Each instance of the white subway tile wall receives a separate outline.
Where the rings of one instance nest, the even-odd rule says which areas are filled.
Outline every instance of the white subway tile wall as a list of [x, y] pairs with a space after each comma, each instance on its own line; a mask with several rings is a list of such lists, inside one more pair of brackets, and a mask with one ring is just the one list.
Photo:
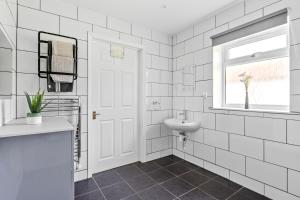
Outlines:
[[67, 3], [65, 3], [59, 0], [41, 0], [41, 10], [55, 14], [75, 19], [77, 18], [77, 7], [74, 5]]
[[274, 163], [281, 166], [300, 171], [300, 159], [298, 159], [300, 155], [300, 148], [297, 146], [279, 143], [275, 142], [267, 141], [265, 143], [265, 159], [267, 162]]
[[230, 180], [246, 187], [260, 194], [264, 194], [264, 184], [253, 179], [247, 177], [243, 175], [241, 175], [232, 171], [230, 171]]
[[244, 16], [237, 19], [229, 23], [229, 27], [230, 29], [244, 24], [254, 20], [263, 16], [263, 10], [261, 9], [257, 11]]
[[299, 132], [300, 128], [300, 121], [296, 121], [288, 120], [287, 123], [287, 143], [296, 145], [298, 144], [299, 146], [300, 142], [300, 136]]
[[299, 186], [300, 184], [300, 172], [298, 171], [288, 170], [288, 184], [289, 186], [288, 191], [293, 194], [299, 196], [300, 196]]
[[229, 22], [233, 21], [233, 20], [244, 16], [244, 2], [239, 3], [239, 4], [232, 7], [216, 15], [216, 25], [217, 27]]
[[39, 9], [40, 7], [40, 0], [18, 0], [19, 5], [21, 5], [32, 8]]
[[229, 174], [230, 172], [229, 170], [219, 166], [211, 163], [209, 162], [204, 161], [204, 168], [212, 172], [220, 175], [221, 176], [226, 177], [224, 178], [229, 178]]
[[244, 133], [244, 116], [221, 114], [216, 114], [216, 129], [222, 131], [243, 135]]
[[299, 200], [299, 197], [296, 196], [286, 192], [270, 186], [266, 185], [265, 186], [265, 196], [266, 196], [274, 200]]
[[245, 174], [245, 156], [240, 156], [242, 155], [237, 154], [227, 151], [219, 149], [217, 149], [216, 152], [216, 164], [220, 166], [224, 167], [228, 169], [241, 174]]
[[249, 158], [247, 158], [246, 163], [246, 176], [257, 180], [262, 182], [273, 186], [282, 190], [287, 191], [287, 171], [288, 170], [283, 167], [282, 167], [265, 162]]
[[203, 20], [199, 23], [195, 25], [194, 26], [194, 35], [196, 35], [203, 34], [203, 33], [213, 29], [215, 28], [215, 17], [211, 17], [211, 18]]
[[108, 16], [110, 17], [107, 17], [107, 28], [117, 31], [130, 34], [131, 32], [131, 24], [122, 20], [112, 17]]
[[208, 145], [209, 145], [223, 149], [228, 150], [229, 146], [228, 135], [227, 133], [213, 130], [205, 129], [204, 132], [204, 143]]
[[133, 24], [132, 25], [132, 35], [137, 36], [148, 39], [151, 39], [151, 29], [149, 29], [145, 27], [139, 25]]
[[250, 0], [245, 2], [245, 12], [248, 13], [258, 10], [273, 4], [274, 3], [281, 1], [279, 0]]
[[[294, 114], [281, 114], [258, 112], [248, 112], [210, 109], [212, 105], [212, 42], [210, 37], [214, 35], [243, 24], [284, 8], [289, 8], [291, 36], [291, 53], [290, 57], [291, 63], [291, 111], [300, 111], [300, 95], [299, 75], [300, 63], [299, 59], [300, 35], [300, 2], [296, 0], [244, 0], [229, 8], [201, 21], [189, 28], [173, 36], [173, 82], [174, 86], [173, 101], [173, 110], [174, 116], [180, 110], [188, 109], [188, 117], [192, 120], [201, 120], [202, 128], [195, 133], [189, 134], [189, 147], [194, 146], [194, 150], [187, 152], [182, 149], [182, 143], [177, 139], [173, 139], [178, 143], [174, 146], [173, 153], [186, 160], [198, 159], [198, 163], [204, 163], [205, 168], [214, 172], [259, 193], [276, 200], [300, 200], [299, 186], [300, 172], [299, 156], [300, 152], [300, 115]], [[187, 87], [181, 73], [185, 66], [191, 66], [195, 69], [192, 70], [194, 85], [194, 92], [186, 93]], [[179, 137], [175, 133], [174, 138]], [[207, 93], [208, 97], [204, 98]]]
[[[19, 12], [17, 32], [17, 39], [18, 43], [17, 50], [17, 91], [14, 92], [17, 96], [14, 107], [17, 107], [17, 117], [25, 117], [27, 111], [27, 107], [24, 95], [24, 90], [32, 93], [36, 92], [39, 88], [46, 89], [46, 80], [37, 78], [37, 63], [38, 39], [37, 35], [38, 31], [46, 31], [74, 37], [78, 39], [78, 68], [79, 77], [74, 86], [74, 91], [71, 93], [50, 93], [46, 92], [47, 97], [54, 97], [67, 96], [71, 97], [80, 96], [83, 105], [82, 120], [83, 139], [82, 146], [82, 156], [80, 168], [75, 172], [75, 180], [79, 180], [87, 177], [87, 113], [87, 97], [88, 69], [87, 40], [88, 32], [98, 33], [109, 38], [120, 39], [127, 42], [138, 44], [142, 44], [145, 48], [144, 65], [148, 75], [145, 83], [151, 89], [146, 92], [146, 97], [155, 97], [160, 106], [146, 108], [144, 121], [146, 138], [145, 144], [147, 153], [146, 159], [149, 160], [172, 154], [172, 132], [161, 124], [164, 119], [172, 116], [172, 88], [173, 84], [172, 75], [172, 37], [154, 30], [149, 29], [140, 25], [134, 24], [90, 10], [81, 7], [77, 7], [57, 0], [30, 0], [20, 1], [18, 6]], [[71, 113], [51, 113], [46, 116], [51, 116], [64, 115], [69, 121], [76, 122]], [[153, 100], [146, 99], [149, 104], [153, 104]], [[0, 21], [10, 21], [8, 18], [4, 20], [0, 19]]]
[[48, 32], [57, 33], [58, 35], [60, 26], [59, 25], [59, 21], [60, 17], [57, 15], [52, 14], [38, 10], [33, 9], [21, 6], [19, 6], [18, 9], [18, 27], [21, 27], [36, 31], [43, 30]]
[[245, 120], [245, 135], [252, 137], [262, 138], [264, 139], [282, 142], [286, 142], [286, 120], [278, 119], [267, 118], [255, 117], [246, 117]]
[[263, 160], [264, 146], [263, 140], [259, 139], [253, 138], [237, 135], [231, 134], [230, 137], [230, 151], [238, 153], [245, 155], [249, 157], [257, 158], [258, 159]]
[[97, 25], [104, 27], [106, 26], [106, 16], [100, 13], [84, 8], [78, 7], [78, 20], [92, 24]]
[[[215, 162], [215, 151], [216, 151], [215, 147], [213, 147], [203, 144], [195, 142], [194, 145], [194, 156], [204, 160], [206, 160], [213, 163]], [[177, 143], [177, 148], [178, 150], [178, 146], [182, 145]]]
[[120, 37], [120, 33], [112, 30], [109, 30], [109, 29], [94, 25], [93, 26], [93, 32], [101, 35], [104, 37], [106, 37], [114, 39], [119, 39]]

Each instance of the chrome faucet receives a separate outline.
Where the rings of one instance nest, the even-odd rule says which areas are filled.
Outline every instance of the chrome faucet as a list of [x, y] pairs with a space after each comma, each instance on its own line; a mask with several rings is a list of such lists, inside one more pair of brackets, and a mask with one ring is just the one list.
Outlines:
[[182, 112], [178, 112], [180, 113], [177, 115], [182, 116], [183, 120], [182, 122], [183, 124], [185, 119], [186, 121], [187, 117], [187, 110], [183, 110]]

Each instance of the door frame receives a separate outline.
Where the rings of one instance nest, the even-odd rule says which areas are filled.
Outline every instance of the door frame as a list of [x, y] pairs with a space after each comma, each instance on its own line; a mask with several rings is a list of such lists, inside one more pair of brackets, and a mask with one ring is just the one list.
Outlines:
[[[137, 74], [138, 78], [137, 105], [137, 124], [138, 145], [137, 150], [138, 156], [138, 160], [142, 162], [146, 162], [146, 138], [143, 127], [144, 121], [144, 111], [146, 110], [145, 99], [145, 95], [146, 85], [144, 82], [146, 70], [144, 64], [144, 47], [140, 44], [131, 43], [121, 40], [109, 37], [102, 36], [101, 34], [89, 32], [88, 35], [88, 77], [91, 77], [92, 77], [92, 43], [94, 39], [102, 40], [103, 41], [122, 45], [123, 46], [133, 48], [138, 51], [138, 70]], [[93, 163], [94, 153], [91, 147], [92, 147], [91, 143], [94, 137], [94, 135], [89, 131], [89, 127], [91, 127], [92, 119], [91, 101], [90, 94], [92, 93], [92, 89], [93, 88], [89, 87], [92, 83], [92, 79], [88, 78], [88, 107], [87, 105], [88, 115], [88, 139], [87, 150], [88, 148], [87, 164], [88, 178], [92, 177], [93, 172], [94, 174]]]

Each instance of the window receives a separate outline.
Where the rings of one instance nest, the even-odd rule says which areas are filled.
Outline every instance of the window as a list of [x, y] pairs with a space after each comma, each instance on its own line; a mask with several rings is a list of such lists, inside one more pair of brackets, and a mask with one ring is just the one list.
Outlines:
[[216, 108], [234, 108], [245, 109], [246, 96], [248, 95], [249, 109], [264, 110], [289, 111], [290, 95], [289, 48], [289, 29], [287, 21], [287, 11], [282, 11], [255, 21], [251, 23], [212, 37], [213, 43], [213, 66], [214, 70], [213, 81], [214, 84], [213, 88], [214, 92], [213, 105]]
[[252, 77], [249, 82], [248, 91], [249, 103], [251, 108], [256, 109], [281, 110], [288, 110], [289, 106], [289, 71], [288, 30], [285, 25], [268, 31], [227, 43], [222, 45], [223, 61], [223, 82], [224, 86], [223, 97], [223, 107], [228, 107], [243, 108], [245, 103], [246, 94], [244, 85], [241, 81], [240, 75], [244, 73]]

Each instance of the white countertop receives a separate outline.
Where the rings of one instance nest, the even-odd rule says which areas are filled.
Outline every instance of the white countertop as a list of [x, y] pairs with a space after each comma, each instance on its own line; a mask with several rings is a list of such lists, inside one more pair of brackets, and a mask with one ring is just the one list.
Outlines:
[[44, 117], [41, 125], [30, 125], [26, 124], [26, 119], [19, 119], [13, 120], [10, 122], [1, 127], [0, 128], [0, 138], [14, 137], [19, 136], [31, 135], [58, 132], [69, 131], [74, 130], [74, 127], [65, 119], [61, 117], [46, 118]]

